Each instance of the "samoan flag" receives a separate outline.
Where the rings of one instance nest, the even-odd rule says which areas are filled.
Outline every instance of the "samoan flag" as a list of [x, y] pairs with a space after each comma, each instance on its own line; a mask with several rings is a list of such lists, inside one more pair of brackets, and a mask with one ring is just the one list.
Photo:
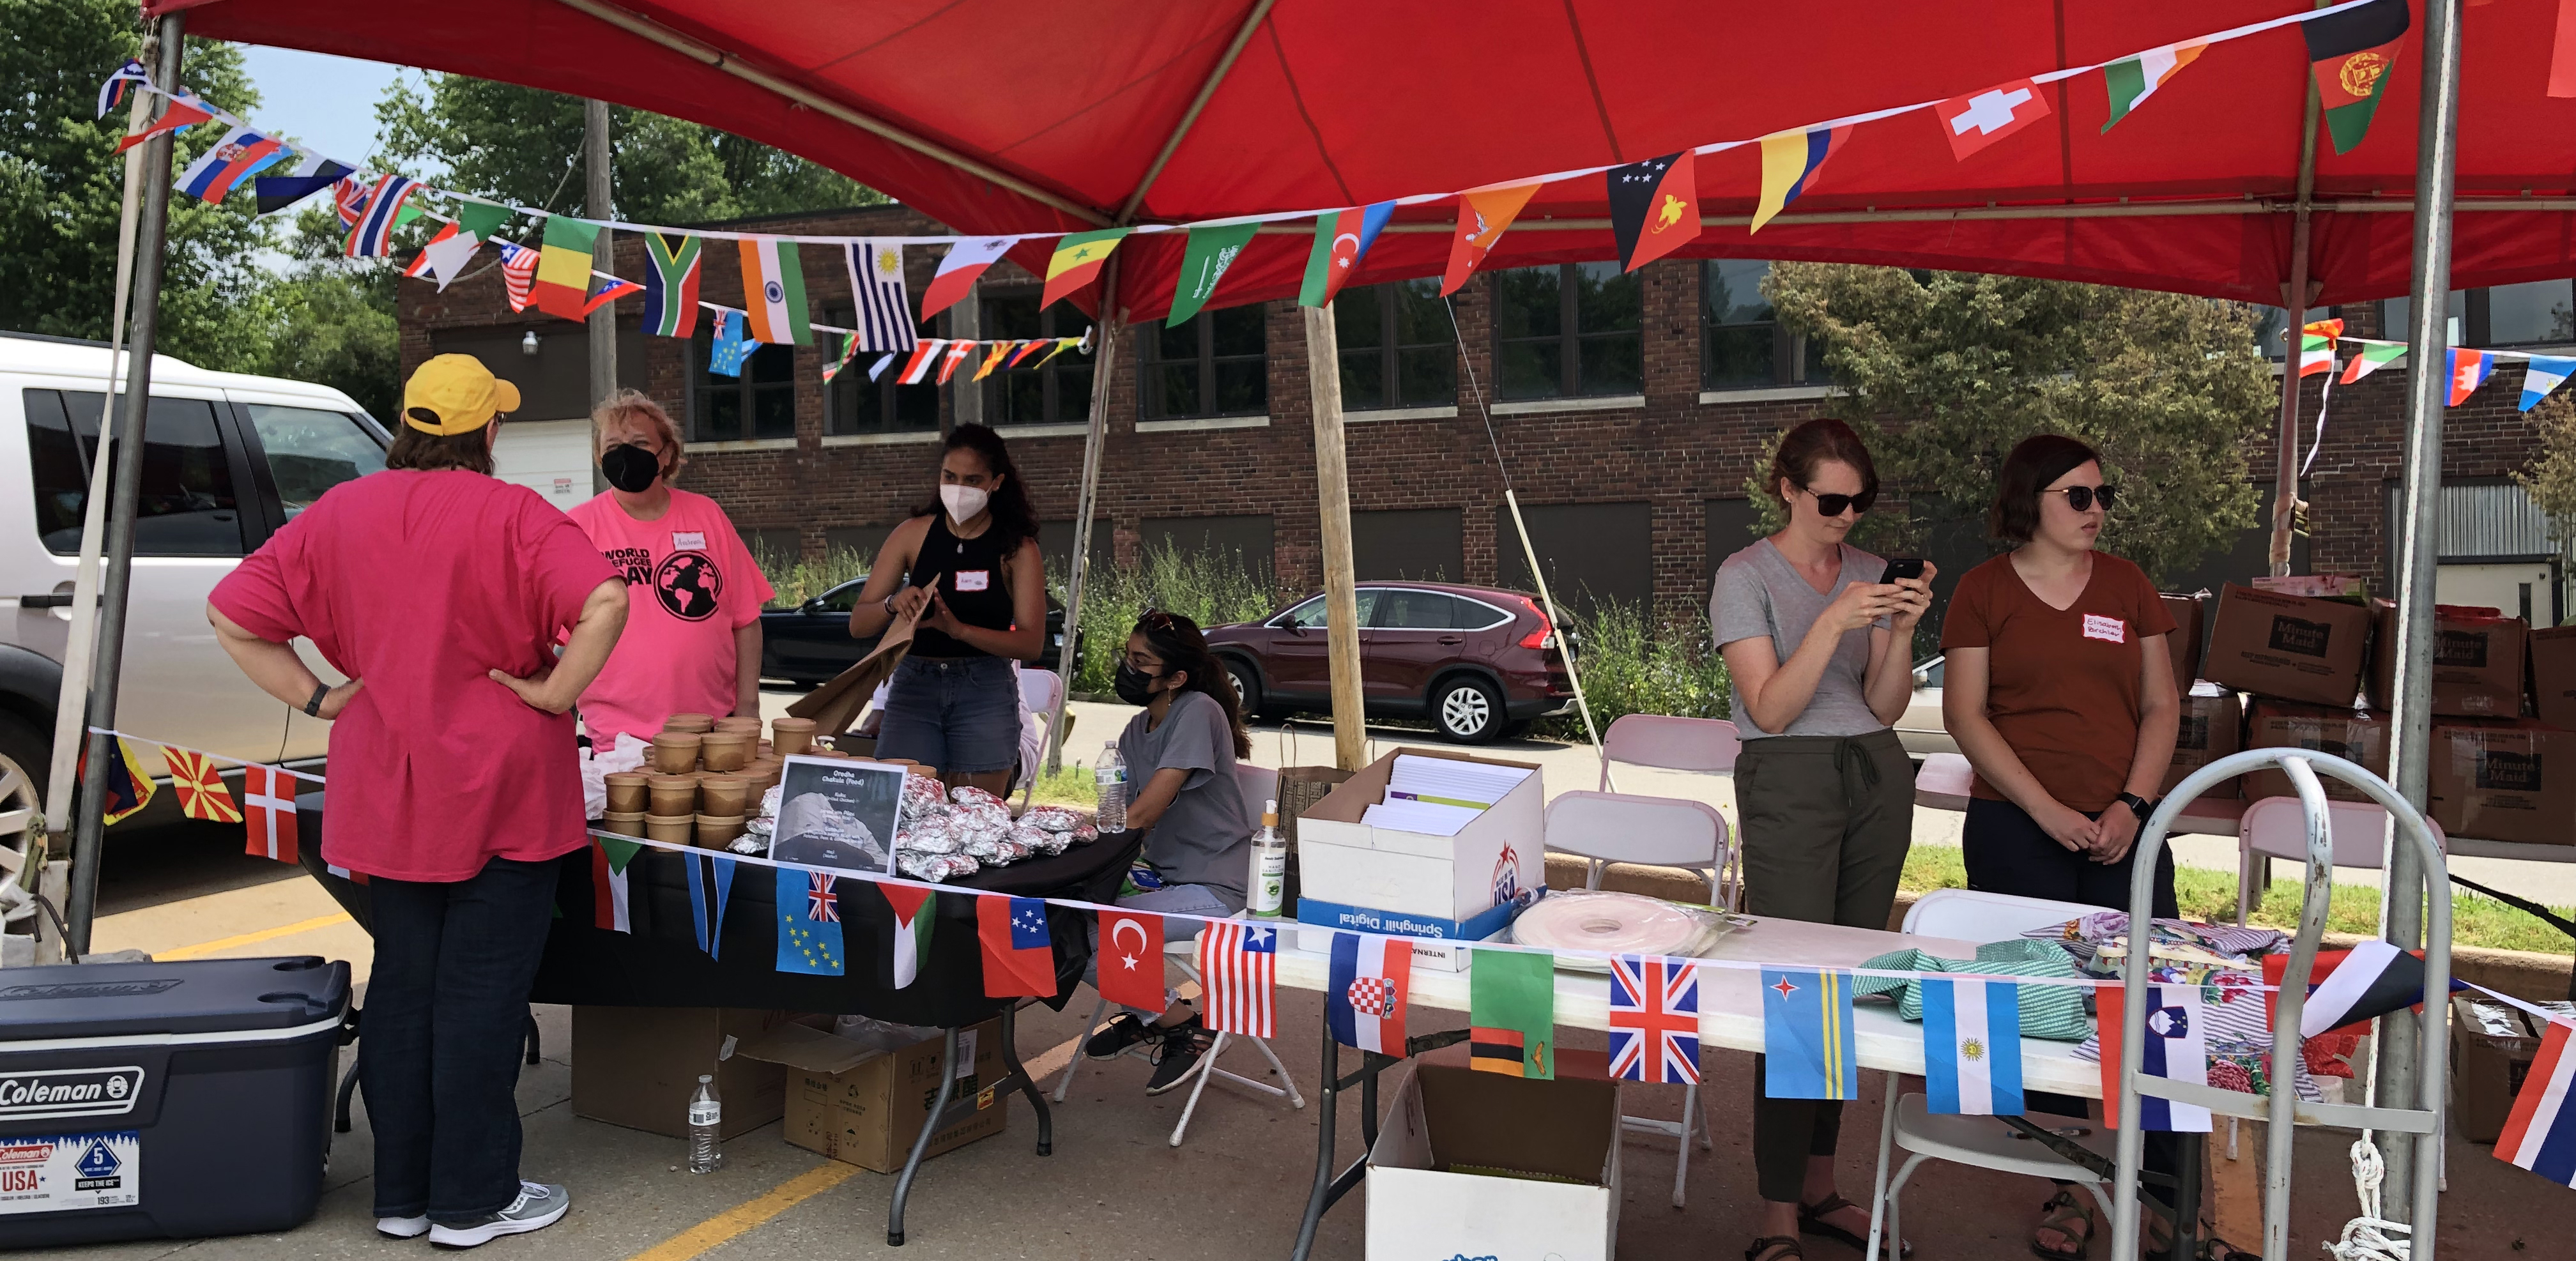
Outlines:
[[1928, 1110], [1939, 1114], [2018, 1115], [2026, 1111], [2021, 1076], [2021, 1048], [2018, 986], [2010, 982], [1925, 977], [1920, 984]]
[[2569, 1095], [2576, 1090], [2576, 1051], [2569, 1046], [2576, 1025], [2552, 1019], [2493, 1151], [2497, 1157], [2562, 1185], [2576, 1186], [2576, 1106], [2570, 1106]]
[[319, 192], [328, 189], [355, 173], [352, 167], [309, 153], [291, 172], [283, 174], [262, 174], [254, 182], [257, 215], [266, 216], [289, 208]]
[[210, 204], [220, 204], [240, 181], [281, 160], [287, 152], [282, 141], [263, 135], [245, 126], [232, 127], [217, 144], [192, 162], [180, 176], [180, 190]]

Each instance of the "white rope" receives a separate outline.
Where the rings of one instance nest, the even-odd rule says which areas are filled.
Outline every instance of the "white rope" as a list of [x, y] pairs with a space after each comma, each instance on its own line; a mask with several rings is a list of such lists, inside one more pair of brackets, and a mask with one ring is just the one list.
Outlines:
[[2410, 1261], [2411, 1227], [2381, 1218], [2381, 1189], [2385, 1174], [2382, 1158], [2367, 1131], [2352, 1145], [2351, 1160], [2361, 1214], [2348, 1222], [2339, 1241], [2323, 1245], [2334, 1261]]

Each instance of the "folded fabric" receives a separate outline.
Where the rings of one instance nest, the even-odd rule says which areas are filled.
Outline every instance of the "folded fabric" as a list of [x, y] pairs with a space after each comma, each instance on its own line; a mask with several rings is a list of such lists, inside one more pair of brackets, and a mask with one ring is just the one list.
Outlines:
[[[2166, 957], [2193, 948], [2239, 963], [2287, 947], [2289, 935], [2275, 929], [2204, 924], [2162, 918], [2151, 920], [2151, 958]], [[2102, 945], [2128, 935], [2128, 917], [2125, 912], [2103, 911], [2024, 933], [2024, 938], [2053, 943], [2072, 953], [2078, 960], [2090, 963]]]
[[[1863, 962], [1862, 969], [2061, 978], [2077, 978], [2082, 975], [2064, 950], [2043, 941], [2009, 939], [1979, 945], [1975, 958], [1967, 960], [1945, 959], [1915, 948], [1890, 952]], [[2091, 1023], [2083, 1008], [2084, 988], [2059, 985], [2019, 986], [2019, 1007], [2022, 1036], [2059, 1041], [2079, 1041], [2091, 1034]], [[1899, 1014], [1909, 1022], [1923, 1019], [1920, 979], [1860, 976], [1854, 978], [1857, 995], [1897, 993]]]

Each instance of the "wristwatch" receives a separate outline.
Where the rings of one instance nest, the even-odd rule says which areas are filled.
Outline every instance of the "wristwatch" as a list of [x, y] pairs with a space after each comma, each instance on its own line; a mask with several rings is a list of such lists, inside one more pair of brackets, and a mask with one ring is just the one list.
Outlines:
[[318, 684], [314, 693], [303, 708], [303, 712], [309, 716], [318, 716], [319, 709], [330, 689], [328, 684]]
[[2124, 791], [2116, 795], [2115, 801], [2125, 804], [2132, 810], [2133, 816], [2142, 823], [2152, 810], [2152, 803], [2135, 794]]

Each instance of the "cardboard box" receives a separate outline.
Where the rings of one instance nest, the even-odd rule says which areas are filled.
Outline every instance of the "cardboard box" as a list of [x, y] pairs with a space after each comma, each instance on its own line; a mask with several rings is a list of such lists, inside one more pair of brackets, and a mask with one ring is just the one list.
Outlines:
[[[2385, 778], [2388, 772], [2389, 730], [2387, 714], [2362, 709], [2313, 706], [2259, 698], [2249, 711], [2244, 742], [2246, 748], [2285, 747], [2312, 749], [2347, 759]], [[2285, 773], [2275, 768], [2248, 772], [2242, 779], [2244, 799], [2251, 801], [2273, 796], [2295, 797], [2296, 791]], [[2339, 780], [2319, 776], [2328, 798], [2367, 802], [2365, 795]]]
[[2537, 844], [2576, 845], [2576, 732], [2564, 732], [2523, 720], [2444, 723], [2433, 727], [2429, 780], [2430, 816], [2449, 836]]
[[2230, 584], [2223, 589], [2201, 674], [2209, 680], [2257, 695], [2338, 707], [2351, 705], [2357, 696], [2365, 662], [2370, 619], [2368, 609], [2339, 601], [2273, 593]]
[[[1328, 958], [1337, 928], [1391, 935], [1418, 936], [1412, 951], [1414, 969], [1463, 974], [1471, 968], [1474, 952], [1460, 945], [1459, 938], [1433, 938], [1397, 931], [1406, 924], [1406, 917], [1381, 915], [1352, 908], [1342, 908], [1309, 900], [1300, 902], [1300, 920], [1293, 937], [1294, 949]], [[1331, 908], [1315, 921], [1306, 921], [1310, 908]], [[1482, 937], [1464, 939], [1472, 942], [1500, 935], [1499, 929]], [[1369, 922], [1377, 922], [1382, 927], [1366, 927]]]
[[2310, 597], [2346, 599], [2357, 604], [2366, 602], [2368, 594], [2367, 579], [2355, 576], [2323, 574], [2317, 575], [2263, 576], [2251, 579], [2250, 586], [2261, 591]]
[[1531, 1080], [1433, 1064], [1417, 1064], [1396, 1090], [1390, 1115], [1370, 1153], [1366, 1189], [1366, 1256], [1372, 1259], [1490, 1258], [1494, 1261], [1609, 1261], [1614, 1258], [1620, 1202], [1621, 1127], [1617, 1083], [1577, 1079]]
[[[1458, 926], [1448, 936], [1477, 935], [1470, 926], [1495, 909], [1525, 903], [1545, 886], [1543, 785], [1535, 764], [1480, 758], [1450, 750], [1405, 747], [1385, 755], [1333, 789], [1301, 817], [1297, 847], [1301, 876], [1300, 917], [1306, 921], [1309, 902], [1369, 910], [1373, 914]], [[1395, 759], [1403, 755], [1530, 769], [1531, 773], [1455, 835], [1446, 837], [1372, 826], [1361, 821], [1368, 806], [1384, 801]]]
[[[2158, 790], [2159, 797], [2171, 791], [2180, 781], [2199, 768], [2242, 749], [2243, 710], [2236, 692], [2205, 681], [2192, 684], [2181, 698], [2181, 713], [2175, 752]], [[2203, 799], [2233, 799], [2241, 781], [2231, 780], [2202, 794]]]
[[[783, 1133], [789, 1144], [880, 1173], [900, 1171], [937, 1095], [944, 1040], [936, 1036], [896, 1050], [879, 1049], [802, 1024], [787, 1024], [745, 1043], [738, 1054], [783, 1066], [786, 1082]], [[1004, 1075], [996, 1020], [960, 1032], [960, 1073], [951, 1106], [970, 1105], [973, 1115], [935, 1134], [924, 1156], [936, 1156], [1006, 1129], [1009, 1096], [989, 1088]]]
[[2179, 688], [2187, 690], [2199, 676], [2205, 633], [2203, 608], [2209, 597], [2206, 591], [2189, 594], [2162, 594], [2158, 597], [2176, 624], [2176, 630], [2167, 636], [2167, 645], [2172, 655], [2174, 677]]
[[2561, 729], [2576, 730], [2576, 626], [2533, 629], [2528, 635], [2527, 652], [2536, 715], [2544, 724]]
[[719, 1138], [729, 1139], [781, 1118], [784, 1108], [784, 1073], [777, 1065], [742, 1057], [739, 1046], [797, 1018], [795, 1013], [747, 1009], [574, 1006], [572, 1013], [571, 1103], [574, 1115], [666, 1136], [686, 1137], [686, 1106], [700, 1074], [712, 1074], [724, 1112]]
[[[2543, 1032], [2540, 1021], [2509, 1005], [2462, 994], [2453, 996], [2451, 1065], [2452, 1095], [2450, 1114], [2462, 1138], [2472, 1142], [2493, 1144], [2498, 1138], [2535, 1057]], [[2552, 1001], [2539, 1006], [2576, 1018], [2576, 1004]]]
[[[2519, 618], [2507, 617], [2496, 609], [2437, 605], [2431, 668], [2431, 713], [2441, 717], [2513, 718], [2520, 716], [2524, 677], [2523, 658], [2528, 629]], [[2374, 708], [2394, 708], [2394, 674], [2403, 641], [2394, 602], [2373, 601], [2374, 634], [2369, 693]]]

